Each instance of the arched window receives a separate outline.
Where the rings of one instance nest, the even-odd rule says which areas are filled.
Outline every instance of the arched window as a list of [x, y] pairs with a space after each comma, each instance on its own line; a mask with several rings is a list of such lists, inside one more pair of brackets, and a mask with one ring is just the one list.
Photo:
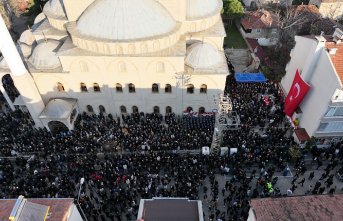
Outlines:
[[165, 87], [165, 93], [172, 93], [172, 88], [170, 84], [166, 84]]
[[158, 93], [159, 91], [159, 89], [158, 84], [154, 83], [153, 85], [152, 83], [152, 93]]
[[148, 47], [146, 43], [142, 43], [141, 46], [141, 53], [147, 53], [148, 49]]
[[129, 54], [135, 54], [135, 45], [133, 44], [129, 44], [128, 48]]
[[160, 45], [159, 41], [154, 41], [153, 44], [153, 49], [157, 51], [158, 50], [160, 49]]
[[100, 105], [99, 108], [100, 113], [106, 113], [105, 107], [102, 105]]
[[202, 84], [200, 88], [200, 93], [207, 93], [207, 85], [206, 84]]
[[205, 108], [204, 107], [200, 107], [199, 110], [199, 114], [201, 114], [205, 113]]
[[122, 85], [119, 83], [117, 83], [116, 86], [116, 92], [118, 93], [122, 93], [123, 91]]
[[168, 114], [172, 113], [172, 108], [169, 106], [167, 106], [166, 109], [166, 114]]
[[100, 87], [98, 83], [94, 83], [93, 86], [94, 92], [100, 92], [100, 90], [101, 92]]
[[125, 106], [121, 106], [120, 109], [120, 110], [122, 114], [126, 114], [127, 112], [126, 107]]
[[87, 92], [88, 91], [87, 87], [85, 83], [80, 83], [80, 88], [81, 92]]
[[192, 94], [194, 93], [194, 85], [192, 84], [188, 84], [187, 87], [187, 93]]
[[87, 111], [91, 113], [95, 112], [93, 111], [93, 107], [91, 105], [87, 105]]
[[160, 113], [160, 108], [158, 106], [154, 106], [153, 111], [153, 113]]
[[131, 83], [128, 85], [129, 91], [129, 93], [135, 93], [135, 85]]
[[156, 71], [157, 73], [161, 73], [165, 72], [165, 64], [162, 62], [157, 62], [156, 67]]
[[57, 84], [57, 88], [59, 92], [64, 92], [65, 91], [64, 87], [62, 83], [58, 82]]
[[133, 106], [132, 108], [132, 112], [135, 113], [139, 113], [139, 110], [137, 106]]
[[119, 72], [122, 73], [127, 72], [126, 63], [124, 62], [119, 62]]
[[84, 61], [80, 61], [79, 63], [81, 72], [88, 72], [89, 71], [87, 63]]
[[116, 54], [123, 54], [123, 50], [122, 46], [118, 45], [116, 47]]

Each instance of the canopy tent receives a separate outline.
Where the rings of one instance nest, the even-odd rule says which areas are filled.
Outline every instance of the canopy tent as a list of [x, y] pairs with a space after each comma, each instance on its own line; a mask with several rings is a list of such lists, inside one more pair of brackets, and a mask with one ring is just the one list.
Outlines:
[[266, 82], [267, 80], [263, 73], [235, 73], [235, 76], [236, 82], [241, 83], [257, 83]]

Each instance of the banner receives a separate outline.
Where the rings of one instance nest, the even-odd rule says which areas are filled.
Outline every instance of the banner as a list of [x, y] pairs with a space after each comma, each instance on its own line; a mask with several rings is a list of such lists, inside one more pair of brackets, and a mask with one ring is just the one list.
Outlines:
[[296, 70], [296, 74], [289, 92], [285, 100], [284, 107], [284, 112], [287, 116], [292, 117], [293, 114], [302, 101], [305, 96], [311, 88], [309, 84], [308, 84], [302, 79], [298, 70]]

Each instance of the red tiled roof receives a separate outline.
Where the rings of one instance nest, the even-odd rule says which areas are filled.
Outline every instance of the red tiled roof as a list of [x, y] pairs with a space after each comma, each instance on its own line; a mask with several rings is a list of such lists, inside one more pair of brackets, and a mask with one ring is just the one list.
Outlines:
[[246, 38], [246, 40], [249, 45], [253, 51], [254, 54], [259, 58], [261, 62], [263, 62], [270, 67], [271, 67], [271, 63], [270, 62], [266, 57], [265, 53], [262, 47], [261, 47], [256, 39], [248, 38]]
[[306, 141], [310, 140], [310, 138], [305, 128], [298, 128], [294, 130], [294, 132], [297, 137], [299, 141]]
[[271, 28], [275, 28], [279, 27], [279, 25], [277, 17], [274, 13], [264, 10], [256, 10], [258, 11], [245, 12], [243, 17], [241, 20], [241, 24], [244, 28], [245, 29], [258, 29]]
[[292, 197], [276, 198], [254, 199], [251, 200], [251, 206], [254, 211], [256, 217], [256, 221], [309, 221], [307, 220], [316, 221], [343, 221], [343, 195], [314, 195], [312, 196], [304, 196]]
[[310, 13], [316, 16], [320, 17], [321, 15], [318, 8], [314, 5], [297, 5], [299, 6], [295, 6], [295, 11], [299, 13]]
[[341, 82], [343, 82], [343, 43], [337, 44], [335, 42], [331, 41], [327, 41], [326, 44], [326, 48], [329, 50], [335, 48], [337, 49], [335, 54], [331, 55], [330, 53], [329, 55], [337, 73], [340, 78]]
[[[50, 214], [49, 219], [46, 220], [53, 221], [66, 221], [70, 211], [70, 209], [73, 203], [73, 199], [56, 199], [50, 198], [52, 199], [27, 199], [29, 203], [30, 202], [48, 206], [50, 206], [49, 212]], [[0, 200], [0, 221], [7, 221], [10, 219], [8, 219], [15, 204], [16, 200], [17, 199], [9, 199], [7, 200]]]

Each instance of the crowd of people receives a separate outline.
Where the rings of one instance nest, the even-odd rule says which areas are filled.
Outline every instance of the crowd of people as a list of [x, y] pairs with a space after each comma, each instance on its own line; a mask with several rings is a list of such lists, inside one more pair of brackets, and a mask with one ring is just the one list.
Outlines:
[[[319, 169], [324, 167], [322, 162], [330, 162], [321, 177], [305, 176], [307, 169], [304, 156], [300, 157], [294, 164], [295, 172], [289, 191], [284, 191], [278, 188], [278, 179], [273, 175], [280, 171], [287, 177], [289, 169], [287, 163], [292, 160], [288, 150], [295, 143], [291, 136], [291, 129], [282, 112], [283, 107], [280, 90], [274, 82], [247, 84], [237, 84], [231, 75], [227, 80], [226, 93], [231, 97], [234, 109], [242, 121], [240, 130], [225, 131], [223, 146], [239, 149], [236, 154], [221, 156], [184, 153], [180, 154], [177, 150], [200, 150], [202, 146], [211, 146], [215, 120], [214, 116], [184, 116], [137, 113], [119, 117], [108, 115], [90, 115], [83, 113], [76, 122], [75, 131], [53, 134], [45, 129], [35, 129], [28, 115], [20, 111], [0, 114], [0, 156], [9, 158], [0, 158], [0, 198], [15, 198], [22, 194], [28, 198], [77, 198], [82, 176], [87, 181], [82, 185], [79, 202], [88, 220], [136, 220], [140, 198], [165, 197], [186, 197], [190, 199], [202, 200], [205, 214], [206, 220], [247, 220], [249, 209], [249, 199], [258, 197], [292, 195], [297, 188], [305, 183], [313, 183], [312, 190], [309, 186], [308, 194], [334, 193], [333, 180], [334, 171], [342, 166], [343, 153], [336, 151], [340, 144], [333, 145], [324, 151], [313, 148], [310, 154]], [[228, 175], [223, 185], [221, 182], [223, 175]]]

